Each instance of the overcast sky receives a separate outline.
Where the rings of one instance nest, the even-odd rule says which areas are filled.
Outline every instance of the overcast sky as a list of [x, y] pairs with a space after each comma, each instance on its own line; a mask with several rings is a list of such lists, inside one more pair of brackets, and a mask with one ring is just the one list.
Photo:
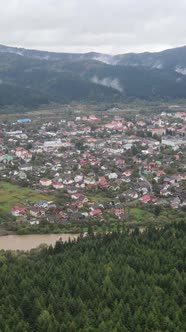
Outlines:
[[119, 53], [149, 51], [155, 51], [182, 45], [186, 44], [186, 0], [0, 0], [0, 44], [53, 51], [78, 52], [82, 52], [95, 51], [114, 54]]

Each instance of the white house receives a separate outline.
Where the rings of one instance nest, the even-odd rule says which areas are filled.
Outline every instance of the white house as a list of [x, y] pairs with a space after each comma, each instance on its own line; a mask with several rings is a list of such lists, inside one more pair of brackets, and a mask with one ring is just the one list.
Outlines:
[[47, 187], [51, 185], [52, 183], [53, 182], [49, 179], [43, 178], [44, 179], [40, 179], [40, 181], [39, 181], [42, 186], [46, 186]]
[[119, 176], [115, 173], [110, 173], [106, 176], [111, 180], [119, 178], [117, 177]]

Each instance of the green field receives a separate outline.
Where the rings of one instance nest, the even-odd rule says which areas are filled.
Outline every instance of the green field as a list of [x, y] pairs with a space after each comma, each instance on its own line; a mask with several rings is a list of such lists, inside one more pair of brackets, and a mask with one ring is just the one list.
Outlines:
[[102, 191], [103, 192], [91, 193], [87, 193], [85, 194], [87, 198], [88, 198], [91, 203], [99, 203], [104, 201], [108, 201], [109, 202], [113, 200], [113, 198], [108, 196], [108, 192]]
[[34, 202], [38, 200], [46, 200], [51, 201], [55, 198], [54, 197], [49, 195], [43, 194], [28, 188], [24, 188], [17, 185], [14, 185], [7, 182], [1, 181], [0, 182], [0, 212], [6, 213], [10, 212], [11, 207], [15, 205], [19, 205], [23, 207], [26, 207], [26, 201], [28, 200], [32, 202]]
[[145, 221], [149, 220], [149, 218], [154, 216], [153, 213], [144, 210], [139, 208], [131, 208], [129, 212], [130, 219], [134, 221]]

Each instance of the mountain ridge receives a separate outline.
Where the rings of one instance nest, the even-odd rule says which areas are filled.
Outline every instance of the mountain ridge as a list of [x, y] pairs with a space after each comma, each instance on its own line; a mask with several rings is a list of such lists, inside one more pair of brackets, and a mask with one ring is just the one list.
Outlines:
[[[82, 59], [80, 60], [87, 59], [98, 60], [104, 63], [104, 57], [106, 63], [106, 57], [109, 61], [110, 58], [110, 63], [132, 65], [134, 64], [131, 58], [140, 59], [144, 57], [156, 58], [156, 60], [165, 56], [171, 57], [174, 56], [175, 61], [177, 61], [177, 57], [178, 51], [184, 58], [186, 67], [186, 45], [154, 52], [149, 51], [136, 53], [134, 52], [130, 52], [112, 55], [113, 54], [109, 54], [97, 52], [76, 53], [62, 52], [57, 52], [32, 49], [28, 49], [20, 47], [16, 47], [8, 46], [0, 44], [0, 52], [11, 53], [21, 55], [49, 60], [51, 59], [57, 61], [61, 59], [65, 60]], [[138, 62], [135, 65], [139, 65], [142, 63]], [[148, 67], [148, 62], [147, 65]]]
[[186, 48], [185, 46], [160, 52], [152, 53], [147, 52], [138, 54], [132, 53], [112, 56], [95, 52], [83, 53], [60, 53], [31, 50], [0, 45], [0, 106], [11, 105], [22, 105], [25, 107], [36, 107], [43, 104], [56, 103], [66, 103], [74, 101], [97, 102], [118, 102], [137, 98], [150, 100], [159, 99], [169, 99], [186, 98]]

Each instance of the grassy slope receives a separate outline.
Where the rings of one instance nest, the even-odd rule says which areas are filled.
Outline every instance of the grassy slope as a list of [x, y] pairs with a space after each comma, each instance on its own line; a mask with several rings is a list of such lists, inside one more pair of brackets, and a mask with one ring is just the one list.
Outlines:
[[130, 211], [130, 215], [131, 219], [136, 220], [134, 221], [139, 221], [148, 220], [149, 217], [153, 217], [154, 216], [153, 213], [151, 213], [148, 211], [143, 210], [139, 208], [131, 208]]
[[5, 213], [10, 212], [11, 207], [14, 205], [20, 205], [26, 207], [26, 200], [28, 200], [34, 202], [38, 200], [42, 200], [43, 199], [51, 201], [53, 198], [52, 196], [43, 194], [35, 191], [31, 189], [20, 187], [21, 186], [11, 184], [6, 182], [0, 181], [0, 212], [4, 212]]

